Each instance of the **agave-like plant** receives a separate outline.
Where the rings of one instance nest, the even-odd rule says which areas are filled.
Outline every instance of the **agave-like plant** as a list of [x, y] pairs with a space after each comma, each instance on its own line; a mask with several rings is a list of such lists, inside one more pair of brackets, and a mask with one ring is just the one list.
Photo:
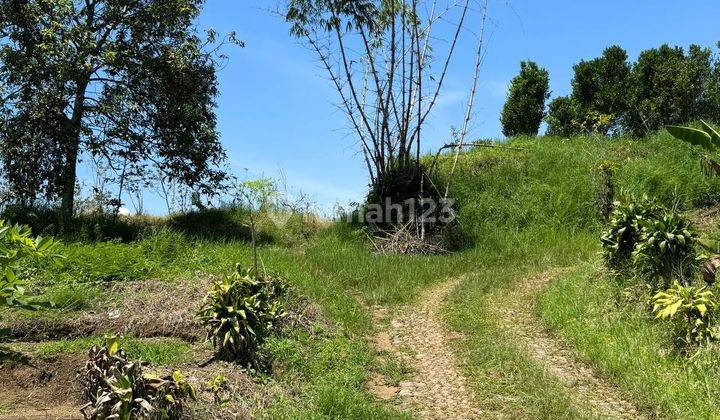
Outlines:
[[78, 374], [78, 379], [83, 388], [83, 396], [87, 402], [80, 410], [84, 417], [90, 420], [111, 419], [124, 420], [137, 419], [178, 420], [183, 418], [185, 398], [197, 399], [194, 388], [187, 382], [178, 370], [165, 377], [160, 377], [153, 373], [142, 372], [146, 365], [138, 360], [132, 361], [120, 347], [120, 338], [116, 336], [107, 337], [105, 347], [94, 346], [89, 353], [89, 358], [84, 367]]
[[689, 127], [670, 125], [666, 127], [667, 131], [676, 138], [705, 149], [708, 153], [703, 156], [702, 161], [703, 170], [706, 174], [711, 175], [720, 176], [720, 139], [720, 134], [710, 125], [706, 121], [701, 120], [702, 129]]
[[252, 365], [257, 363], [257, 349], [273, 331], [277, 321], [285, 316], [282, 303], [278, 298], [284, 293], [284, 285], [278, 281], [257, 275], [254, 269], [246, 269], [238, 265], [231, 273], [213, 281], [203, 304], [198, 314], [202, 324], [206, 327], [207, 338], [216, 350], [216, 357], [223, 360], [239, 362]]
[[717, 312], [719, 304], [715, 295], [705, 287], [685, 286], [676, 281], [667, 291], [657, 293], [652, 299], [653, 309], [657, 319], [669, 319], [675, 321], [675, 337], [681, 344], [691, 346], [705, 343], [718, 337]]

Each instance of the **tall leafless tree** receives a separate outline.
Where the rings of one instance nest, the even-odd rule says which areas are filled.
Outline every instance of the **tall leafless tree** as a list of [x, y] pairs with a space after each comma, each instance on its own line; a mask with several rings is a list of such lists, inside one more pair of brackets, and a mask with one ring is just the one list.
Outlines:
[[448, 69], [456, 54], [459, 41], [472, 13], [482, 14], [480, 21], [484, 23], [487, 3], [479, 0], [287, 0], [286, 18], [292, 25], [291, 32], [316, 53], [340, 97], [340, 105], [358, 138], [372, 184], [376, 187], [385, 182], [387, 175], [395, 170], [419, 170], [423, 129], [443, 89]]

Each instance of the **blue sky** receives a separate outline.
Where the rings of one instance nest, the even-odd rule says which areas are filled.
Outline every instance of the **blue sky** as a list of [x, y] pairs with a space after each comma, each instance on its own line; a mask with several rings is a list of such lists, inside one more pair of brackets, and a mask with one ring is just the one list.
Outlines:
[[[218, 105], [219, 128], [232, 166], [237, 173], [252, 177], [263, 176], [278, 177], [281, 171], [286, 175], [288, 185], [311, 195], [322, 209], [330, 208], [336, 202], [343, 204], [362, 198], [367, 187], [367, 176], [351, 133], [342, 114], [336, 110], [337, 97], [312, 53], [299, 45], [288, 35], [288, 24], [268, 11], [277, 1], [208, 0], [199, 23], [202, 28], [213, 27], [221, 33], [235, 31], [246, 44], [245, 48], [227, 50], [232, 60], [219, 75], [222, 93]], [[509, 80], [518, 73], [520, 60], [533, 60], [550, 71], [552, 97], [569, 93], [573, 65], [580, 60], [595, 58], [609, 45], [618, 44], [627, 50], [633, 60], [641, 50], [667, 43], [684, 46], [694, 43], [713, 48], [719, 39], [720, 7], [716, 0], [676, 1], [644, 1], [516, 0], [511, 2], [490, 0], [489, 15], [492, 20], [492, 35], [482, 71], [475, 118], [471, 136], [485, 138], [502, 138], [499, 119]], [[457, 61], [450, 70], [445, 91], [423, 141], [429, 151], [447, 142], [451, 126], [461, 124], [466, 96], [471, 80], [474, 41], [467, 37], [467, 42], [461, 43]], [[144, 205], [152, 213], [162, 213], [165, 208], [158, 198], [147, 194]]]

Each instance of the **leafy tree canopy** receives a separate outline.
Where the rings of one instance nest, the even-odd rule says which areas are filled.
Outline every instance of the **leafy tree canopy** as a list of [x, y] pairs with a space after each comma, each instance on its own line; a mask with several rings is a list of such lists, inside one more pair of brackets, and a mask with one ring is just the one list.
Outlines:
[[504, 106], [501, 117], [504, 135], [511, 136], [523, 134], [528, 135], [537, 135], [545, 110], [545, 102], [549, 97], [549, 75], [547, 70], [539, 67], [532, 61], [521, 62], [521, 71], [511, 82], [508, 98]]
[[616, 122], [624, 115], [627, 107], [627, 96], [631, 67], [627, 60], [628, 56], [625, 50], [618, 46], [612, 46], [604, 50], [602, 56], [588, 61], [582, 61], [574, 66], [574, 77], [572, 81], [572, 97], [581, 108], [586, 112], [594, 111], [607, 116]]
[[105, 160], [118, 176], [144, 178], [150, 165], [191, 187], [209, 193], [226, 175], [218, 168], [225, 156], [216, 131], [215, 100], [217, 93], [216, 67], [223, 58], [215, 46], [215, 34], [210, 32], [207, 41], [200, 40], [193, 23], [202, 6], [203, 0], [4, 0], [0, 5], [0, 146], [7, 179], [20, 201], [32, 201], [40, 196], [50, 200], [62, 198], [63, 211], [72, 214], [77, 161], [86, 154]]
[[642, 52], [633, 68], [631, 79], [630, 101], [626, 118], [624, 122], [625, 128], [633, 134], [640, 135], [659, 129], [665, 124], [676, 124], [688, 122], [703, 117], [707, 112], [708, 105], [705, 99], [712, 72], [712, 54], [710, 49], [692, 45], [686, 55], [684, 48], [662, 45], [661, 47], [647, 50]]

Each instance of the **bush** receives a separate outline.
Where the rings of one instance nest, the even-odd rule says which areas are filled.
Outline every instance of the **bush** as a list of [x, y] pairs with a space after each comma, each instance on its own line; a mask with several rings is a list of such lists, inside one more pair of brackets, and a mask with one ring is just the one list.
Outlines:
[[532, 61], [523, 61], [520, 72], [511, 82], [508, 97], [502, 111], [501, 120], [504, 135], [508, 137], [519, 135], [537, 135], [545, 112], [545, 102], [549, 96], [549, 75], [547, 70], [539, 67]]
[[645, 221], [653, 221], [662, 215], [663, 209], [645, 195], [639, 201], [631, 197], [622, 199], [614, 203], [614, 208], [611, 214], [608, 226], [601, 236], [603, 254], [607, 263], [614, 268], [619, 269], [627, 268], [637, 244], [640, 240]]
[[[45, 259], [57, 260], [60, 256], [56, 253], [57, 243], [51, 238], [33, 237], [30, 228], [23, 226], [12, 226], [6, 225], [5, 221], [0, 218], [0, 310], [4, 307], [19, 308], [34, 310], [42, 304], [26, 296], [24, 292], [24, 285], [25, 279], [19, 274], [25, 263]], [[8, 340], [8, 334], [6, 330], [0, 329], [0, 364], [9, 361], [13, 361], [28, 364], [29, 358], [2, 345], [2, 343]]]
[[690, 221], [684, 217], [674, 212], [667, 212], [658, 219], [643, 219], [638, 222], [641, 227], [640, 239], [633, 253], [633, 261], [639, 272], [649, 277], [651, 281], [662, 280], [667, 289], [672, 278], [679, 278], [685, 282], [689, 282], [695, 270], [697, 255], [695, 247], [697, 240], [697, 234]]
[[704, 287], [685, 286], [675, 281], [672, 287], [666, 291], [657, 293], [652, 299], [653, 311], [656, 315], [656, 319], [668, 319], [672, 321], [674, 336], [681, 348], [689, 348], [706, 343], [717, 338], [720, 333], [716, 322], [718, 305], [715, 295]]
[[573, 67], [574, 75], [572, 82], [573, 89], [572, 96], [583, 110], [586, 117], [584, 118], [587, 131], [605, 134], [616, 125], [627, 109], [627, 94], [631, 67], [627, 60], [628, 56], [626, 51], [618, 46], [612, 46], [605, 49], [601, 57], [588, 61], [582, 61]]
[[252, 269], [244, 269], [238, 264], [233, 272], [212, 282], [210, 289], [199, 312], [200, 319], [207, 331], [207, 339], [213, 344], [218, 360], [235, 361], [248, 365], [257, 367], [261, 361], [258, 352], [260, 346], [276, 329], [277, 322], [285, 316], [283, 305], [279, 299], [285, 293], [285, 286], [277, 280], [258, 276]]
[[195, 391], [178, 370], [166, 377], [160, 377], [151, 373], [143, 373], [144, 364], [139, 361], [131, 361], [120, 347], [119, 337], [110, 337], [103, 347], [93, 346], [89, 353], [89, 359], [77, 375], [82, 386], [84, 399], [88, 402], [80, 410], [87, 419], [97, 420], [110, 418], [123, 419], [163, 419], [178, 420], [183, 418], [184, 403], [187, 398], [196, 399]]

